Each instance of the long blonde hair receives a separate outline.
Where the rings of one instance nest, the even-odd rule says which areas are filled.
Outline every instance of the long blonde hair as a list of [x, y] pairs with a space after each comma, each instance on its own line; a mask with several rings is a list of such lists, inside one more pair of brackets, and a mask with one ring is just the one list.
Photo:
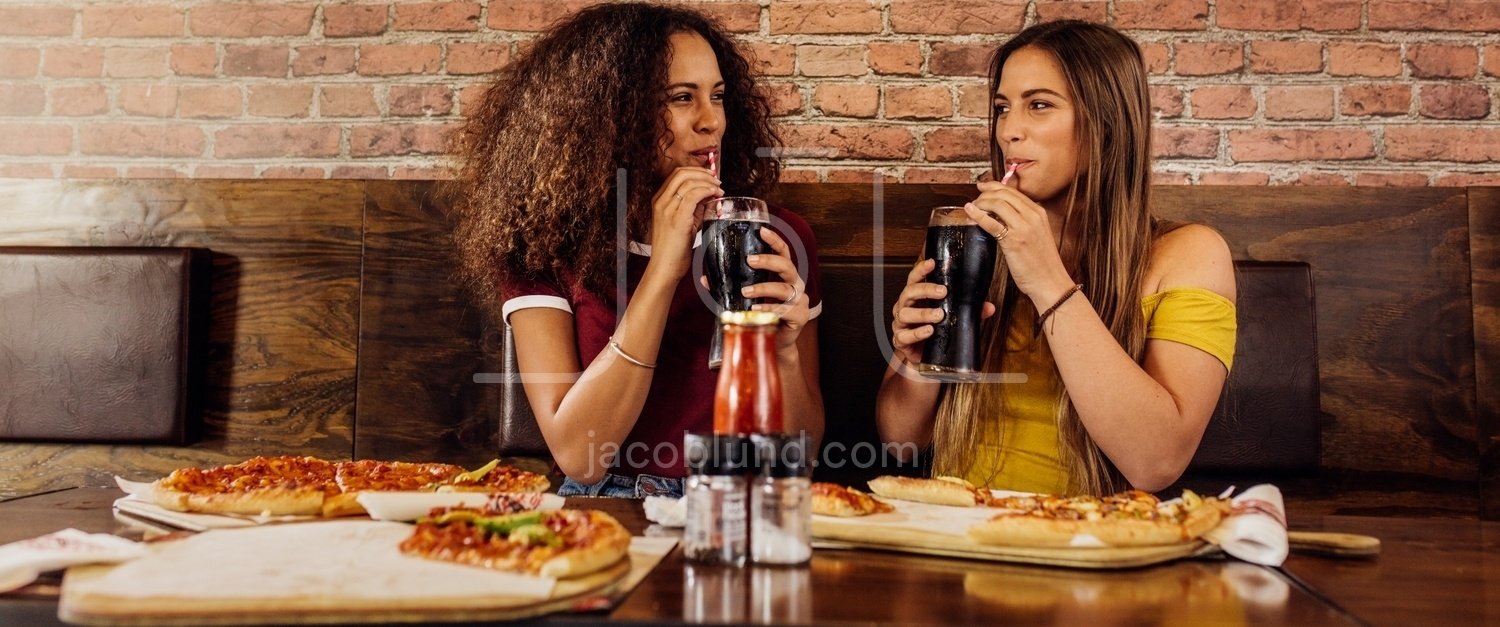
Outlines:
[[[1077, 241], [1077, 245], [1063, 248], [1063, 261], [1116, 340], [1138, 362], [1144, 354], [1145, 323], [1140, 301], [1140, 292], [1155, 230], [1150, 210], [1151, 114], [1146, 72], [1138, 44], [1109, 26], [1069, 20], [1040, 24], [1025, 30], [996, 50], [989, 73], [991, 94], [996, 92], [1006, 60], [1016, 51], [1029, 47], [1050, 53], [1061, 65], [1077, 109], [1075, 133], [1085, 163], [1069, 192], [1062, 241]], [[968, 475], [978, 454], [977, 420], [981, 412], [999, 413], [1005, 385], [993, 383], [950, 384], [938, 408], [934, 434], [934, 471], [938, 474]], [[1065, 390], [1059, 382], [1057, 394], [1059, 448], [1074, 492], [1101, 494], [1123, 489], [1128, 483], [1087, 434]], [[998, 304], [998, 313], [986, 321], [982, 333], [985, 372], [1006, 373], [1008, 331], [1023, 318], [1017, 314], [1025, 302], [1012, 279], [1002, 256], [997, 256], [996, 276], [989, 299]], [[992, 166], [998, 173], [1004, 158], [993, 138], [997, 122], [993, 106], [990, 118]]]

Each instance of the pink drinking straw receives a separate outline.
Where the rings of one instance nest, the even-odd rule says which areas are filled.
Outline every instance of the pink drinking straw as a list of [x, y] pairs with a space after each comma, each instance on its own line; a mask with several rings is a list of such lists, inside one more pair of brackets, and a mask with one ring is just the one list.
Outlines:
[[716, 177], [718, 176], [718, 151], [710, 151], [708, 154], [709, 168], [712, 174]]
[[1003, 186], [1012, 179], [1020, 165], [1013, 163], [1007, 168], [1006, 172], [1000, 181]]

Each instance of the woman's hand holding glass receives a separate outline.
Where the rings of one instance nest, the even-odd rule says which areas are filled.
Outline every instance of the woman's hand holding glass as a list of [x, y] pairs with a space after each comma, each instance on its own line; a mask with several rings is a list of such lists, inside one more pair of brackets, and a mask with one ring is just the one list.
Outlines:
[[[922, 362], [924, 343], [934, 332], [934, 324], [943, 321], [943, 312], [940, 308], [923, 306], [947, 297], [947, 287], [926, 281], [926, 277], [935, 269], [935, 260], [928, 258], [919, 261], [908, 274], [906, 284], [893, 307], [892, 344], [897, 357], [914, 366]], [[980, 317], [987, 318], [997, 310], [993, 304], [986, 300]]]
[[691, 268], [692, 245], [702, 220], [698, 210], [699, 203], [709, 198], [725, 195], [720, 181], [709, 169], [694, 167], [677, 167], [653, 196], [653, 217], [651, 237], [652, 255], [651, 265], [659, 267], [672, 278], [679, 279], [687, 274]]
[[764, 282], [745, 287], [742, 291], [743, 295], [750, 298], [775, 300], [781, 302], [756, 304], [753, 308], [759, 311], [772, 311], [780, 314], [780, 325], [777, 336], [778, 354], [785, 355], [795, 352], [797, 339], [810, 318], [810, 299], [806, 293], [806, 287], [793, 261], [788, 243], [770, 228], [761, 227], [759, 233], [764, 242], [773, 249], [774, 253], [751, 255], [747, 260], [749, 267], [774, 273], [783, 280], [779, 282]]

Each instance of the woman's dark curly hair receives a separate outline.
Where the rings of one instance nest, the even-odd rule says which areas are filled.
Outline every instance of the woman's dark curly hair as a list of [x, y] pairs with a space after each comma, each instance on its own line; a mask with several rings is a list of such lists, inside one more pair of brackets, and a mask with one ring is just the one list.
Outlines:
[[726, 130], [722, 143], [720, 177], [728, 194], [763, 196], [777, 183], [780, 165], [774, 158], [757, 156], [757, 149], [779, 146], [766, 98], [757, 91], [750, 63], [727, 34], [710, 18], [682, 8], [633, 3], [601, 5], [581, 11], [555, 26], [497, 78], [457, 135], [458, 178], [453, 182], [455, 231], [459, 278], [485, 307], [498, 311], [500, 286], [505, 280], [571, 278], [572, 285], [602, 293], [610, 289], [615, 272], [617, 169], [626, 171], [627, 235], [643, 240], [651, 221], [651, 198], [664, 180], [658, 171], [662, 144], [671, 141], [665, 110], [671, 35], [687, 32], [701, 35], [714, 50], [725, 85]]

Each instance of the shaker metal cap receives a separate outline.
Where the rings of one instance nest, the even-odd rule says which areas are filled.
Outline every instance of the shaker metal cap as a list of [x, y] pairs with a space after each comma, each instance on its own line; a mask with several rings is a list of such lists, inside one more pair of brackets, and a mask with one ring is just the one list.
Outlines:
[[705, 434], [686, 434], [684, 439], [686, 464], [688, 475], [742, 475], [749, 472], [754, 455], [748, 437], [735, 435]]
[[719, 317], [722, 324], [744, 326], [761, 326], [774, 325], [779, 323], [780, 316], [774, 312], [766, 311], [725, 311]]
[[810, 437], [804, 432], [796, 435], [770, 434], [755, 434], [751, 436], [756, 455], [755, 464], [761, 476], [777, 478], [809, 477], [814, 461], [810, 456], [811, 450]]

